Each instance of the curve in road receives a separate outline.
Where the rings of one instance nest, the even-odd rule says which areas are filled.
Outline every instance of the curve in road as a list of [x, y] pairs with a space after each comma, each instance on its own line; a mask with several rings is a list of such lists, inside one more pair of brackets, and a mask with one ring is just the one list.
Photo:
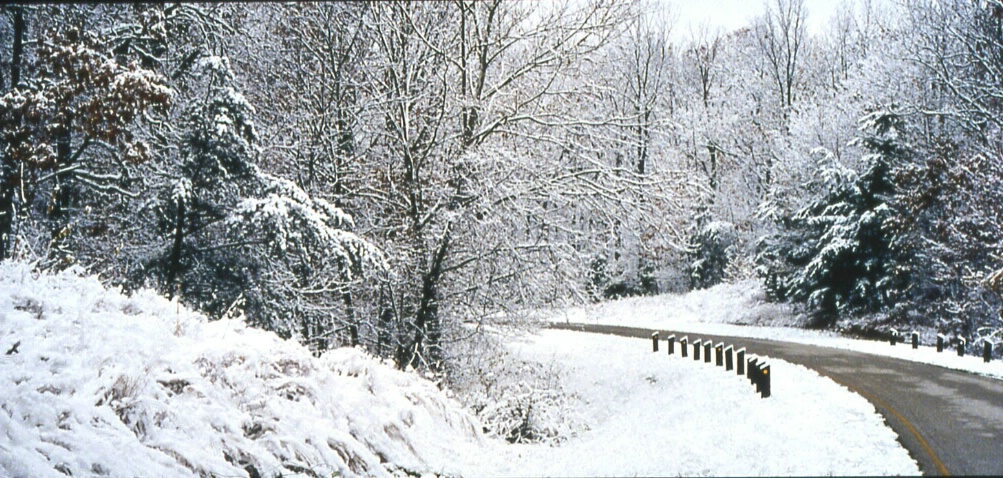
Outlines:
[[[871, 402], [899, 437], [926, 475], [1003, 475], [1003, 381], [926, 364], [838, 349], [785, 342], [748, 338], [688, 333], [693, 337], [729, 343], [746, 348], [750, 354], [772, 357], [803, 365], [845, 386]], [[654, 330], [630, 327], [567, 323], [551, 324], [551, 328], [634, 337], [649, 338]], [[663, 330], [663, 337], [673, 333], [681, 335], [686, 333]]]

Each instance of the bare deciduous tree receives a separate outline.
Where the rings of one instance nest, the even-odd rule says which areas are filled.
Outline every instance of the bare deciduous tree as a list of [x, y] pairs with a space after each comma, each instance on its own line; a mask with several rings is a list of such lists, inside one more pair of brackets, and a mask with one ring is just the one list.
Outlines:
[[801, 75], [801, 64], [807, 38], [805, 22], [807, 15], [803, 0], [776, 0], [764, 2], [766, 14], [755, 22], [755, 33], [765, 60], [765, 69], [776, 87], [775, 91], [781, 106], [788, 115], [794, 103]]

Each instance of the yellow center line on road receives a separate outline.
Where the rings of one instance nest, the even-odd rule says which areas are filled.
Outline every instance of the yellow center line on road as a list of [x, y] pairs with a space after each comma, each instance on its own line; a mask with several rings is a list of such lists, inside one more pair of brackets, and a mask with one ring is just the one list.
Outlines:
[[951, 476], [951, 474], [932, 447], [913, 424], [903, 415], [893, 407], [883, 400], [854, 386], [853, 386], [838, 378], [833, 374], [828, 372], [823, 374], [854, 392], [859, 394], [872, 403], [886, 409], [902, 422], [918, 441], [926, 453], [931, 459], [942, 476]]

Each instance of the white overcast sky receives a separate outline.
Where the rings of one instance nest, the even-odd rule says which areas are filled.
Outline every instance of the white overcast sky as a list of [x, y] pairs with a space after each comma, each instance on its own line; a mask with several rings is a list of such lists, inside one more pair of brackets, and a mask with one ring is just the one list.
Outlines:
[[[663, 4], [668, 5], [677, 18], [672, 36], [678, 40], [689, 39], [691, 30], [696, 31], [700, 25], [706, 25], [712, 30], [720, 27], [725, 31], [731, 31], [751, 24], [752, 19], [765, 11], [763, 0], [659, 0]], [[848, 2], [855, 3], [850, 0], [805, 0], [805, 5], [808, 11], [808, 31], [812, 34], [819, 34], [834, 16], [840, 4]]]

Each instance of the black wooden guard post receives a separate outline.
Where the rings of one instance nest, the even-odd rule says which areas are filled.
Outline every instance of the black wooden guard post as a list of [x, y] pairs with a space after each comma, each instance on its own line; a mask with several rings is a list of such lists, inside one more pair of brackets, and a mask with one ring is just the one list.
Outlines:
[[911, 338], [912, 346], [913, 349], [918, 349], [919, 339], [919, 333], [915, 331], [914, 330], [911, 334]]
[[[692, 342], [694, 359], [699, 362], [702, 348], [705, 363], [711, 363], [711, 350], [714, 349], [714, 361], [716, 366], [724, 366], [726, 371], [736, 370], [738, 375], [745, 375], [755, 387], [757, 393], [760, 393], [762, 398], [771, 397], [770, 367], [765, 361], [758, 357], [751, 356], [746, 359], [747, 352], [744, 347], [736, 351], [733, 345], [726, 345], [723, 341], [714, 345], [712, 341], [705, 341], [701, 339], [696, 339]], [[689, 337], [684, 336], [679, 340], [682, 357], [687, 357]], [[668, 354], [674, 354], [676, 335], [670, 335], [666, 337]], [[658, 344], [660, 333], [656, 331], [651, 334], [653, 352], [659, 352]], [[986, 341], [986, 350], [987, 357], [991, 353], [992, 344]]]
[[990, 341], [986, 340], [984, 343], [984, 350], [983, 354], [984, 362], [989, 363], [991, 359], [992, 353], [993, 345]]
[[959, 357], [964, 356], [966, 341], [964, 338], [958, 338], [957, 341], [957, 352]]
[[899, 332], [895, 329], [891, 329], [890, 345], [894, 346], [898, 340]]
[[770, 366], [765, 364], [761, 368], [759, 373], [760, 377], [760, 384], [759, 388], [761, 393], [761, 398], [767, 398], [771, 396], [771, 381]]
[[764, 362], [760, 362], [756, 357], [749, 360], [749, 377], [751, 382], [755, 385], [757, 393], [761, 393], [761, 398], [768, 398], [771, 394], [770, 366]]
[[943, 334], [938, 334], [937, 337], [937, 352], [943, 352], [944, 347], [945, 337]]

